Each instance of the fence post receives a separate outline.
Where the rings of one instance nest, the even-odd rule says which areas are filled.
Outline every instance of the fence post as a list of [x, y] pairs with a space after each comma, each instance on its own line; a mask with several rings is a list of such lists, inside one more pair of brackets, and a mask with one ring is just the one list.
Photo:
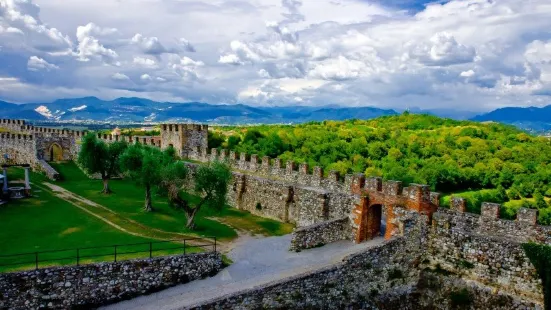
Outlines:
[[117, 247], [115, 244], [114, 249], [114, 262], [117, 262]]
[[77, 247], [77, 266], [79, 266], [79, 250]]
[[37, 271], [38, 267], [38, 261], [39, 263], [38, 258], [38, 252], [35, 252], [35, 268]]
[[152, 242], [150, 242], [149, 245], [149, 256], [151, 260], [152, 257]]
[[215, 235], [214, 240], [214, 252], [216, 252], [217, 243], [217, 239]]
[[186, 241], [184, 238], [184, 245], [183, 252], [185, 256], [186, 253]]

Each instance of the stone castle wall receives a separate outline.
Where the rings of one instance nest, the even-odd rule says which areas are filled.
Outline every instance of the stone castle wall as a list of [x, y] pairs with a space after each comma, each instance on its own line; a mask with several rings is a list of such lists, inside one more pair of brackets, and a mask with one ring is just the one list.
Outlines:
[[[0, 140], [0, 151], [4, 154], [8, 154], [13, 162], [32, 164], [34, 169], [45, 172], [48, 177], [53, 180], [57, 179], [60, 175], [46, 162], [56, 160], [73, 160], [77, 157], [80, 150], [80, 140], [86, 135], [88, 131], [68, 130], [29, 125], [23, 120], [0, 119], [0, 127], [8, 130]], [[186, 157], [192, 154], [194, 149], [207, 147], [208, 127], [205, 125], [180, 125], [173, 125], [176, 130], [179, 144], [174, 144], [180, 155]], [[122, 136], [107, 134], [97, 134], [98, 139], [108, 143], [119, 141], [124, 141], [131, 144], [136, 143], [158, 147], [164, 149], [174, 142], [175, 137], [167, 134], [168, 125], [163, 125], [162, 136]], [[50, 149], [54, 143], [61, 149], [62, 155], [58, 158], [51, 158]], [[163, 144], [163, 137], [166, 139]]]
[[[536, 226], [520, 221], [497, 220], [491, 226], [511, 233], [507, 238], [493, 234], [488, 234], [486, 222], [490, 220], [483, 215], [466, 214], [455, 210], [441, 209], [432, 215], [432, 221], [428, 222], [425, 215], [405, 210], [400, 219], [401, 233], [382, 244], [345, 258], [342, 262], [326, 268], [232, 294], [191, 307], [193, 309], [265, 309], [307, 308], [318, 309], [451, 309], [459, 307], [453, 303], [451, 296], [459, 292], [468, 292], [467, 309], [543, 309], [542, 285], [536, 271], [522, 250], [521, 244], [528, 241], [543, 240], [549, 245], [551, 227]], [[343, 238], [337, 234], [349, 219], [343, 218], [297, 229], [294, 242], [310, 245], [298, 248], [307, 248]], [[485, 211], [489, 212], [490, 206], [485, 206]]]
[[197, 158], [196, 150], [200, 149], [207, 148], [208, 144], [208, 125], [188, 124], [161, 124], [161, 134], [160, 138], [161, 142], [160, 148], [164, 149], [170, 146], [175, 148], [178, 156], [185, 158]]
[[[0, 159], [0, 163], [4, 164], [11, 164], [24, 163], [35, 164], [37, 159], [33, 154], [36, 154], [35, 143], [33, 135], [20, 134], [8, 133], [0, 133], [0, 154], [2, 155]], [[3, 155], [8, 154], [8, 160]]]
[[[363, 252], [349, 256], [341, 262], [329, 267], [233, 294], [227, 296], [190, 307], [190, 309], [344, 309], [348, 307], [359, 309], [376, 309], [382, 299], [400, 300], [416, 285], [420, 272], [418, 268], [425, 243], [423, 236], [426, 226], [423, 219], [418, 219], [417, 214], [410, 214], [411, 217], [403, 221], [408, 230], [404, 235], [388, 241]], [[403, 303], [401, 309], [407, 309], [407, 303]]]
[[93, 264], [80, 266], [48, 268], [31, 271], [0, 274], [0, 309], [89, 309], [160, 290], [169, 287], [214, 275], [224, 267], [219, 253], [201, 253], [195, 254], [174, 256], [149, 259]]

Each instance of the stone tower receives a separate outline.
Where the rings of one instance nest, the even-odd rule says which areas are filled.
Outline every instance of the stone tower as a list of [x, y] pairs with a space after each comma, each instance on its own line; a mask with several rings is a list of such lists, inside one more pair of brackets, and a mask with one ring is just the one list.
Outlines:
[[175, 147], [177, 154], [183, 158], [197, 158], [199, 150], [208, 149], [208, 125], [188, 124], [161, 124], [161, 149], [165, 149], [170, 146]]

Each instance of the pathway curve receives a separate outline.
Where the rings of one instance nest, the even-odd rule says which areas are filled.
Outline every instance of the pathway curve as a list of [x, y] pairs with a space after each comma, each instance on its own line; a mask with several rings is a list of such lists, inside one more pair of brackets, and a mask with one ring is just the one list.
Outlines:
[[188, 240], [186, 244], [193, 245], [198, 245], [213, 242], [209, 239], [202, 239], [198, 235], [169, 232], [146, 226], [138, 222], [120, 215], [108, 208], [83, 197], [57, 185], [43, 181], [43, 186], [34, 184], [37, 188], [50, 191], [57, 197], [64, 200], [69, 203], [87, 213], [101, 220], [111, 226], [126, 233], [136, 236], [160, 240], [177, 240], [189, 238], [195, 238], [198, 240]]
[[213, 277], [180, 285], [149, 295], [140, 297], [101, 308], [111, 310], [140, 309], [148, 309], [167, 310], [184, 309], [195, 304], [261, 285], [325, 267], [341, 261], [347, 256], [383, 242], [383, 238], [379, 238], [360, 244], [354, 244], [349, 241], [342, 241], [329, 244], [322, 247], [307, 250], [297, 253], [288, 251], [291, 235], [279, 237], [271, 237], [258, 239], [253, 237], [242, 237], [236, 242], [235, 246], [227, 255], [235, 262]]

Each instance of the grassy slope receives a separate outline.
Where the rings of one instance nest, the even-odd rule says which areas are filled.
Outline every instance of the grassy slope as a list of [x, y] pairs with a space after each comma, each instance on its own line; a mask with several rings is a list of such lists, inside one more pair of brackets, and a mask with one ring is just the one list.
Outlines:
[[[85, 213], [47, 191], [34, 191], [35, 198], [21, 200], [14, 200], [0, 208], [0, 218], [2, 222], [2, 228], [0, 232], [0, 255], [35, 252], [50, 250], [68, 249], [111, 245], [118, 244], [129, 244], [156, 241], [151, 239], [134, 236], [124, 233]], [[34, 261], [34, 255], [28, 255], [9, 258], [0, 258], [0, 264]], [[41, 255], [39, 259], [56, 259], [66, 257], [76, 257], [76, 251], [66, 251], [68, 252]], [[80, 252], [82, 256], [94, 254], [110, 254], [114, 251], [111, 247], [99, 250]], [[148, 249], [149, 245], [145, 246], [123, 247], [119, 248], [119, 252], [125, 252]], [[14, 179], [22, 178], [22, 172], [11, 168], [8, 175]], [[41, 180], [43, 176], [32, 174], [32, 181]], [[113, 257], [99, 257], [95, 260], [111, 260]], [[74, 262], [74, 258], [58, 262], [63, 263]], [[158, 245], [157, 249], [172, 246], [166, 245]], [[126, 257], [138, 257], [141, 255], [134, 255]], [[0, 267], [1, 271], [9, 268]]]
[[[126, 180], [111, 180], [110, 185], [115, 194], [105, 195], [100, 193], [102, 186], [101, 180], [89, 180], [74, 163], [65, 163], [63, 164], [55, 164], [54, 168], [66, 179], [56, 184], [109, 208], [122, 215], [150, 227], [172, 232], [191, 233], [185, 227], [185, 213], [170, 207], [165, 197], [153, 196], [154, 212], [148, 213], [142, 211], [143, 200], [145, 194], [142, 188]], [[237, 233], [232, 227], [241, 230], [251, 231], [256, 234], [271, 235], [283, 235], [292, 231], [292, 225], [256, 216], [246, 212], [231, 208], [224, 208], [219, 214], [206, 209], [200, 211], [196, 218], [197, 229], [193, 232], [207, 236], [215, 236], [219, 238], [228, 240], [237, 237]], [[220, 222], [228, 223], [230, 227]]]

